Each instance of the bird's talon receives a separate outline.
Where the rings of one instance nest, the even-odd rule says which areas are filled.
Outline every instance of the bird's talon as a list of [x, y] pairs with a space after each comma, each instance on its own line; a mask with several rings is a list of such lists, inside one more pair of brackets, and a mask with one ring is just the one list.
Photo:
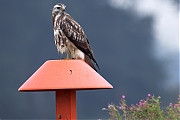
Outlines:
[[69, 58], [65, 58], [65, 60], [72, 60]]

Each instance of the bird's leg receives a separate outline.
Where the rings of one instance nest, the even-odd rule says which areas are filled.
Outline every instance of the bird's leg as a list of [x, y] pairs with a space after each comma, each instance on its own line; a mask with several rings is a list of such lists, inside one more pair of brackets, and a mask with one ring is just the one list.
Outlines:
[[70, 58], [69, 59], [69, 54], [67, 52], [65, 60], [69, 60]]

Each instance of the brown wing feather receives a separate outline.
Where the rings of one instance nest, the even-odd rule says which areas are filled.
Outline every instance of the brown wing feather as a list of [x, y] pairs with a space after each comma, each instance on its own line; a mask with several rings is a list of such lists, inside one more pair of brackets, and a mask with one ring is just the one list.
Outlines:
[[89, 42], [81, 26], [68, 14], [67, 13], [65, 19], [61, 22], [60, 27], [69, 40], [79, 49], [84, 53], [91, 59], [94, 61], [98, 68], [99, 68], [99, 67], [94, 57], [93, 51], [92, 51], [90, 47]]

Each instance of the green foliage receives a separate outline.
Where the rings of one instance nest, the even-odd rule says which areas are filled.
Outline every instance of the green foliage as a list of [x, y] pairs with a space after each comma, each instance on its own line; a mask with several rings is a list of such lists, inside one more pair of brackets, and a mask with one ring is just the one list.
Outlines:
[[113, 103], [109, 104], [107, 108], [103, 108], [103, 110], [107, 110], [109, 113], [111, 117], [110, 116], [110, 120], [180, 120], [180, 96], [179, 94], [178, 102], [175, 104], [170, 103], [169, 106], [164, 109], [163, 110], [160, 106], [160, 96], [156, 97], [153, 95], [148, 94], [148, 95], [145, 100], [140, 100], [138, 104], [129, 106], [126, 103], [125, 97], [123, 94], [121, 101], [120, 100], [120, 105], [117, 105], [117, 106], [114, 104]]

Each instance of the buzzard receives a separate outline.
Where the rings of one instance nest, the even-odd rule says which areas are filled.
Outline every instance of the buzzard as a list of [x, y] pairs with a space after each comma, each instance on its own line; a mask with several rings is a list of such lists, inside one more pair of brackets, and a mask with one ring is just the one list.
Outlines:
[[69, 58], [70, 55], [72, 59], [81, 59], [85, 61], [88, 65], [89, 64], [95, 71], [96, 69], [93, 63], [93, 62], [97, 65], [98, 69], [99, 67], [94, 57], [93, 51], [92, 50], [89, 44], [87, 37], [82, 28], [67, 12], [66, 14], [66, 7], [64, 4], [58, 3], [53, 7], [52, 12], [53, 27], [54, 33], [54, 38], [55, 44], [57, 48], [57, 51], [62, 54], [65, 52], [66, 54], [66, 59], [70, 59]]

